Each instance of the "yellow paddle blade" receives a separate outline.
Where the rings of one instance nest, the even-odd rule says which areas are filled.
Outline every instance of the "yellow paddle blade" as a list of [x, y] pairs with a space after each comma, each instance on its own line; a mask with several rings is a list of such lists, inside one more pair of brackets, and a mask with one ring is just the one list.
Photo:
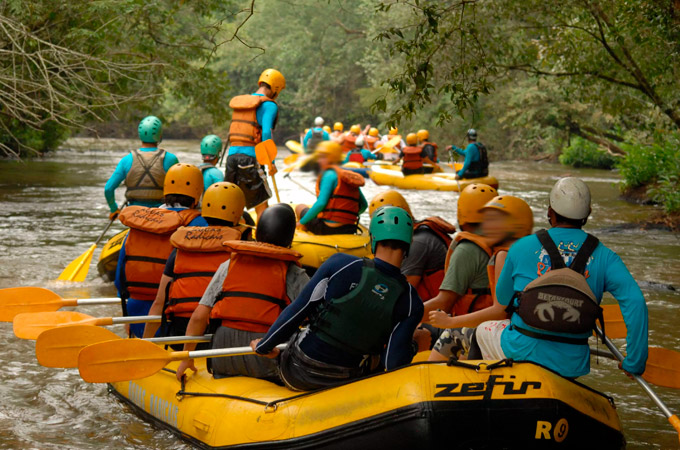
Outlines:
[[60, 275], [57, 280], [61, 281], [80, 282], [84, 281], [88, 273], [93, 254], [96, 248], [96, 244], [93, 244], [89, 249], [69, 264]]
[[83, 322], [89, 320], [94, 322], [96, 319], [89, 315], [73, 311], [55, 311], [53, 312], [25, 313], [19, 314], [13, 319], [13, 329], [16, 336], [22, 339], [30, 339], [35, 340], [43, 332], [49, 329], [76, 323], [87, 325]]
[[649, 347], [648, 358], [645, 371], [642, 376], [647, 382], [660, 386], [678, 389], [680, 386], [680, 353], [668, 349], [656, 347]]
[[309, 162], [313, 159], [314, 159], [318, 156], [315, 154], [308, 154], [300, 157], [298, 159], [295, 163], [289, 166], [284, 169], [283, 170], [284, 173], [289, 173], [296, 169], [303, 166]]
[[277, 149], [275, 144], [272, 139], [268, 139], [259, 143], [255, 146], [255, 150], [257, 161], [262, 165], [269, 166], [275, 159], [277, 155]]
[[300, 142], [292, 140], [287, 140], [284, 145], [292, 152], [298, 154], [304, 153], [304, 150]]
[[292, 154], [284, 158], [283, 162], [286, 166], [294, 163], [297, 161], [300, 155], [298, 154]]
[[36, 344], [36, 355], [38, 363], [45, 367], [62, 368], [74, 368], [78, 366], [78, 355], [81, 350], [87, 346], [93, 344], [113, 340], [119, 340], [123, 338], [105, 328], [101, 327], [82, 325], [74, 325], [50, 329], [43, 332], [37, 337]]
[[603, 309], [603, 315], [605, 323], [605, 333], [609, 338], [614, 339], [625, 338], [627, 335], [627, 331], [619, 305], [613, 304], [611, 305], [601, 305]]
[[19, 287], [13, 288], [0, 289], [0, 322], [11, 322], [17, 314], [50, 311], [55, 311], [63, 306], [63, 299], [57, 294], [47, 289], [38, 287]]
[[78, 369], [83, 380], [92, 383], [106, 383], [132, 380], [144, 378], [152, 375], [160, 370], [172, 360], [169, 352], [152, 343], [137, 339], [124, 339], [117, 341], [109, 341], [93, 344], [82, 349], [78, 357]]

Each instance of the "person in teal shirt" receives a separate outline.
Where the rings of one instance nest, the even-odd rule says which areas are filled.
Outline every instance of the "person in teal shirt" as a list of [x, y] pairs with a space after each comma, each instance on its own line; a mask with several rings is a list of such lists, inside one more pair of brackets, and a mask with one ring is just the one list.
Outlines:
[[105, 197], [109, 207], [111, 220], [115, 219], [120, 211], [115, 199], [115, 189], [124, 181], [127, 188], [126, 197], [129, 205], [135, 205], [151, 207], [157, 207], [161, 205], [163, 196], [163, 188], [165, 173], [175, 164], [179, 162], [174, 154], [158, 148], [158, 144], [162, 141], [162, 123], [156, 116], [148, 116], [141, 121], [138, 128], [139, 135], [142, 145], [138, 150], [134, 150], [121, 159], [105, 186]]
[[[588, 374], [590, 369], [589, 345], [557, 341], [536, 337], [540, 335], [586, 338], [591, 334], [581, 335], [547, 332], [528, 326], [515, 312], [510, 320], [483, 323], [477, 329], [475, 337], [483, 358], [525, 360], [536, 362], [567, 377], [576, 377]], [[590, 257], [585, 270], [586, 280], [599, 304], [605, 291], [610, 292], [619, 303], [627, 330], [627, 355], [622, 364], [622, 369], [631, 374], [639, 375], [644, 372], [647, 358], [648, 336], [648, 312], [643, 294], [629, 271], [616, 253], [599, 243]], [[578, 178], [560, 178], [550, 193], [549, 219], [552, 227], [547, 233], [557, 247], [567, 266], [572, 262], [587, 237], [587, 233], [581, 229], [585, 224], [590, 213], [590, 193], [586, 184]], [[496, 288], [497, 299], [501, 305], [510, 305], [516, 292], [520, 292], [532, 281], [550, 270], [551, 264], [549, 256], [535, 235], [530, 235], [518, 241], [510, 248]]]
[[360, 135], [355, 142], [356, 147], [351, 151], [347, 153], [344, 163], [352, 162], [356, 162], [363, 163], [369, 160], [376, 160], [379, 158], [374, 154], [370, 150], [363, 148], [365, 142], [363, 135]]
[[204, 191], [208, 189], [212, 184], [224, 181], [224, 176], [221, 170], [216, 167], [222, 147], [222, 140], [217, 136], [213, 134], [204, 137], [201, 142], [200, 147], [203, 163], [197, 167], [202, 171], [204, 182]]
[[368, 204], [360, 188], [365, 182], [362, 176], [353, 172], [339, 168], [338, 165], [342, 159], [342, 147], [335, 141], [323, 141], [317, 148], [316, 152], [321, 173], [317, 182], [317, 201], [310, 207], [300, 204], [296, 209], [296, 213], [299, 218], [298, 227], [319, 235], [342, 234], [355, 234], [359, 215], [367, 209]]
[[457, 173], [458, 178], [476, 178], [488, 176], [488, 158], [486, 150], [483, 144], [477, 142], [477, 133], [475, 129], [470, 129], [467, 134], [468, 142], [466, 149], [462, 149], [452, 145], [447, 146], [447, 150], [455, 152], [465, 157], [463, 167]]
[[323, 128], [324, 121], [322, 117], [317, 117], [315, 120], [315, 127], [308, 130], [308, 131], [303, 139], [303, 147], [306, 153], [312, 153], [320, 142], [329, 140], [330, 136]]

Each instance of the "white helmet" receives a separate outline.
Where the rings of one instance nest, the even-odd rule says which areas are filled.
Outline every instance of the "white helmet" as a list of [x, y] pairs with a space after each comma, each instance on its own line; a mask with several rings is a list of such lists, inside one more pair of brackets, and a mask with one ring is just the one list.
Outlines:
[[361, 135], [357, 137], [355, 141], [355, 145], [358, 147], [363, 147], [365, 143], [365, 140], [363, 135]]
[[318, 116], [319, 117], [316, 117], [314, 122], [315, 126], [319, 127], [323, 126], [324, 122], [324, 120], [322, 117]]
[[566, 218], [578, 220], [585, 219], [589, 216], [591, 209], [591, 195], [588, 186], [580, 179], [573, 177], [566, 177], [558, 180], [553, 187], [550, 193], [550, 207], [558, 214]]

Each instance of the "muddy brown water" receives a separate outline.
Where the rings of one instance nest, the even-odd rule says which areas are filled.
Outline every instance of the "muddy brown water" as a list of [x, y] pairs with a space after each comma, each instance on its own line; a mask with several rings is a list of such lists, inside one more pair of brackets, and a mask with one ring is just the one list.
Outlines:
[[[107, 223], [108, 210], [102, 188], [118, 162], [136, 144], [133, 140], [70, 140], [61, 150], [40, 159], [24, 162], [0, 161], [0, 288], [19, 286], [45, 286], [63, 295], [83, 298], [116, 296], [115, 288], [96, 276], [96, 251], [87, 281], [68, 285], [53, 281], [67, 264], [90, 246]], [[76, 370], [47, 369], [37, 365], [34, 354], [34, 342], [15, 339], [10, 323], [0, 323], [0, 334], [4, 349], [0, 355], [0, 448], [133, 448], [138, 449], [191, 448], [174, 435], [148, 424], [108, 393], [105, 386], [84, 384]], [[633, 205], [619, 199], [618, 189], [619, 177], [613, 172], [567, 168], [559, 165], [524, 162], [493, 163], [490, 172], [500, 180], [502, 193], [520, 196], [529, 202], [534, 212], [537, 227], [547, 227], [547, 201], [550, 188], [557, 178], [569, 174], [581, 177], [589, 184], [593, 195], [593, 214], [586, 228], [621, 256], [633, 275], [641, 284], [650, 311], [650, 344], [680, 351], [680, 235], [660, 230], [642, 230], [629, 224], [646, 216], [651, 207]], [[591, 374], [579, 380], [614, 397], [630, 449], [679, 449], [678, 436], [658, 410], [639, 388], [618, 370], [613, 362], [600, 359], [598, 363], [593, 360]], [[416, 217], [437, 214], [455, 223], [457, 193], [424, 191], [403, 191]], [[199, 163], [198, 141], [166, 141], [162, 146], [176, 153], [182, 162]], [[282, 201], [298, 203], [314, 201], [314, 197], [280, 175], [277, 179]], [[673, 411], [680, 412], [680, 391], [655, 387], [657, 392]], [[91, 306], [80, 310], [96, 316], [118, 315], [120, 310], [112, 306]], [[293, 178], [313, 190], [315, 180], [311, 174], [292, 173]], [[386, 188], [368, 181], [363, 193], [368, 199]], [[119, 224], [109, 231], [110, 236], [123, 227]], [[123, 199], [123, 189], [118, 189], [117, 199]], [[287, 156], [287, 151], [281, 148], [280, 157]]]

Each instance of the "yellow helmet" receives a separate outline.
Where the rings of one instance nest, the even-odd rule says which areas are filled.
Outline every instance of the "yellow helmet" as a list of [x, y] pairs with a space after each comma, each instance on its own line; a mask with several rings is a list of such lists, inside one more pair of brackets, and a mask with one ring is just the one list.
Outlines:
[[360, 134], [361, 130], [360, 126], [355, 124], [356, 125], [352, 125], [350, 129], [350, 133], [359, 134]]
[[398, 192], [394, 190], [387, 190], [376, 195], [371, 201], [369, 205], [369, 216], [372, 216], [376, 210], [384, 206], [393, 206], [398, 207], [404, 210], [413, 218], [413, 216], [409, 205], [403, 196]]
[[273, 99], [277, 98], [279, 94], [286, 86], [286, 82], [284, 76], [278, 70], [274, 69], [265, 69], [259, 77], [258, 84], [263, 82], [267, 84], [271, 88], [273, 95]]
[[392, 136], [396, 136], [398, 133], [398, 129], [397, 127], [394, 127], [390, 128], [388, 135]]
[[325, 125], [321, 128], [328, 133], [331, 133], [331, 129], [330, 126], [326, 125]]
[[377, 128], [373, 127], [371, 128], [370, 129], [368, 133], [370, 135], [368, 136], [377, 137], [379, 136], [379, 131]]
[[409, 145], [413, 145], [417, 144], [418, 139], [416, 134], [414, 133], [409, 133], [406, 137], [406, 144]]
[[193, 198], [197, 204], [203, 192], [203, 176], [201, 170], [197, 167], [191, 164], [181, 163], [177, 163], [170, 168], [165, 175], [164, 186], [164, 195], [175, 194], [179, 194], [188, 196]]
[[244, 194], [238, 186], [229, 182], [219, 182], [213, 184], [205, 191], [202, 204], [202, 216], [205, 217], [219, 219], [231, 222], [235, 224], [239, 223], [241, 217], [246, 203]]
[[459, 196], [457, 206], [457, 218], [460, 226], [469, 223], [480, 223], [482, 220], [482, 215], [480, 209], [493, 198], [497, 196], [497, 190], [490, 186], [485, 184], [470, 184], [463, 189]]
[[429, 131], [425, 129], [420, 129], [422, 130], [418, 130], [417, 135], [418, 140], [422, 142], [423, 141], [427, 141], [425, 140], [429, 139]]
[[505, 218], [507, 230], [511, 237], [518, 239], [531, 233], [533, 228], [533, 214], [529, 205], [524, 200], [513, 196], [506, 195], [494, 197], [480, 209], [480, 213], [488, 209], [494, 209], [506, 213], [507, 217]]
[[342, 123], [340, 122], [335, 122], [333, 126], [333, 130], [342, 132], [344, 129], [344, 127]]
[[333, 163], [341, 162], [342, 158], [342, 147], [337, 142], [329, 140], [330, 141], [323, 141], [317, 145], [315, 152], [318, 155], [327, 155], [328, 159]]

